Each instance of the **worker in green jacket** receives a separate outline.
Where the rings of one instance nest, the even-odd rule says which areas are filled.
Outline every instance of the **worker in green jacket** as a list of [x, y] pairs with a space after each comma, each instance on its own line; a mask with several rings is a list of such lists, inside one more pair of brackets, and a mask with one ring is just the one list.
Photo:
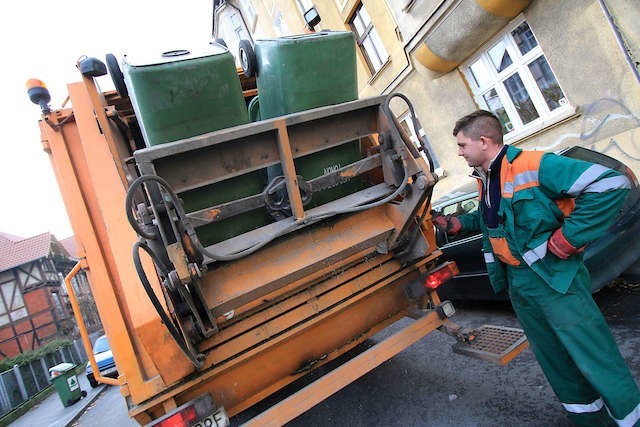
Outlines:
[[433, 219], [435, 225], [453, 235], [461, 231], [483, 231], [483, 252], [492, 286], [496, 292], [507, 289], [514, 309], [540, 365], [556, 394], [575, 424], [599, 426], [616, 423], [620, 426], [640, 425], [640, 393], [619, 351], [607, 324], [591, 295], [589, 274], [583, 262], [582, 251], [589, 242], [601, 236], [613, 222], [631, 186], [627, 178], [606, 167], [549, 153], [522, 150], [503, 144], [500, 121], [488, 111], [480, 110], [457, 120], [453, 133], [457, 140], [458, 152], [474, 170], [472, 175], [479, 181], [480, 209], [473, 213], [451, 217], [438, 216]]

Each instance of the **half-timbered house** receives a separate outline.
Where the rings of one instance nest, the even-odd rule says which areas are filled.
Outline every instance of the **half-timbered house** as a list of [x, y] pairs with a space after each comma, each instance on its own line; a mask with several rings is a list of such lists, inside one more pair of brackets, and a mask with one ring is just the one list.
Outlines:
[[64, 297], [63, 275], [74, 265], [74, 260], [52, 234], [46, 233], [28, 238], [23, 238], [0, 232], [0, 357], [11, 357], [28, 350], [32, 350], [57, 337], [72, 336], [75, 327], [75, 323]]

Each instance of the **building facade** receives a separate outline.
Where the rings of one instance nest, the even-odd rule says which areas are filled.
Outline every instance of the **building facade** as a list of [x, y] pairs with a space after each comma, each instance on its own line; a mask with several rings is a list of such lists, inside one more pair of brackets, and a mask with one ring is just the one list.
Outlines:
[[[76, 323], [73, 317], [63, 279], [77, 261], [53, 235], [45, 233], [27, 239], [0, 232], [0, 358], [15, 356], [27, 350], [34, 350], [53, 339], [64, 337], [73, 338], [77, 333]], [[81, 301], [87, 300], [88, 284], [85, 275], [79, 274], [72, 284]], [[90, 324], [90, 329], [102, 328], [98, 320], [97, 324]], [[95, 312], [95, 303], [92, 308], [86, 308]]]
[[[554, 151], [573, 145], [585, 146], [619, 159], [638, 174], [640, 166], [640, 76], [638, 69], [640, 54], [640, 9], [635, 0], [397, 0], [215, 0], [214, 38], [223, 38], [233, 53], [240, 38], [259, 39], [304, 33], [306, 13], [314, 7], [321, 20], [314, 30], [352, 30], [358, 43], [358, 81], [360, 98], [399, 91], [407, 95], [414, 106], [444, 177], [436, 187], [436, 196], [455, 187], [468, 177], [469, 168], [457, 154], [457, 147], [451, 132], [456, 119], [479, 108], [491, 110], [501, 119], [507, 143], [528, 149]], [[391, 104], [400, 120], [406, 120], [406, 106]]]

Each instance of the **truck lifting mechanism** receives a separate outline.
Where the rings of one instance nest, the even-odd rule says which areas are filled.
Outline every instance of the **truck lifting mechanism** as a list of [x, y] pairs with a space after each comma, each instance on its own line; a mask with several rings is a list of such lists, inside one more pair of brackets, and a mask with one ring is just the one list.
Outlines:
[[[394, 96], [407, 100], [402, 94], [362, 101], [282, 120], [267, 127], [253, 126], [251, 134], [222, 131], [205, 141], [198, 138], [170, 148], [164, 145], [138, 151], [134, 155], [142, 175], [132, 183], [127, 193], [126, 206], [129, 221], [141, 239], [134, 246], [134, 261], [145, 288], [175, 340], [194, 364], [199, 367], [203, 356], [191, 345], [219, 332], [216, 315], [229, 320], [239, 305], [251, 299], [261, 298], [278, 286], [273, 284], [260, 288], [248, 288], [244, 294], [224, 295], [217, 308], [209, 306], [203, 288], [215, 287], [216, 263], [240, 261], [279, 238], [294, 234], [321, 221], [329, 221], [344, 214], [368, 211], [394, 202], [395, 223], [393, 229], [381, 230], [376, 242], [376, 251], [393, 254], [405, 264], [419, 258], [426, 252], [428, 245], [423, 235], [418, 230], [426, 214], [429, 198], [437, 177], [427, 168], [423, 168], [424, 161], [413, 145], [405, 144], [395, 126], [389, 103]], [[276, 149], [283, 153], [312, 151], [318, 142], [309, 140], [310, 135], [324, 135], [326, 145], [343, 141], [354, 133], [360, 137], [377, 130], [378, 145], [375, 153], [360, 160], [308, 181], [296, 173], [292, 158], [283, 160], [283, 175], [274, 178], [262, 193], [187, 213], [174, 189], [185, 188], [185, 180], [193, 181], [192, 175], [203, 176], [202, 182], [188, 182], [189, 187], [204, 185], [214, 179], [225, 179], [226, 170], [214, 170], [215, 159], [225, 156], [220, 152], [230, 146], [241, 152], [261, 151], [260, 159], [243, 162], [245, 169], [232, 171], [236, 176], [267, 164], [262, 158], [276, 158]], [[257, 208], [286, 211], [288, 216], [240, 237], [206, 247], [201, 242], [195, 230], [195, 225], [201, 226], [242, 214]], [[384, 181], [367, 187], [345, 198], [307, 210], [304, 205], [312, 201], [315, 193], [358, 178], [377, 169], [382, 169]], [[174, 308], [173, 323], [166, 318], [145, 276], [138, 253], [141, 248], [151, 256], [161, 277], [166, 295]], [[194, 155], [208, 157], [207, 170], [188, 176], [176, 176], [174, 171], [183, 169], [178, 166], [165, 174], [160, 165], [179, 161], [193, 165]], [[330, 135], [326, 124], [340, 120], [346, 124], [334, 135]], [[285, 187], [287, 191], [285, 200], [275, 201]], [[271, 262], [277, 263], [282, 254], [278, 253]], [[372, 121], [381, 129], [370, 129]], [[144, 202], [135, 203], [136, 197]], [[352, 244], [363, 244], [358, 240]]]
[[[432, 331], [439, 330], [456, 338], [455, 352], [505, 364], [528, 345], [521, 330], [486, 326], [476, 329], [461, 328], [449, 319], [455, 312], [452, 304], [438, 298], [437, 287], [458, 272], [455, 264], [440, 261], [430, 217], [430, 199], [437, 180], [424, 135], [409, 99], [401, 94], [341, 102], [249, 123], [243, 118], [241, 124], [151, 144], [149, 138], [164, 122], [150, 122], [137, 81], [149, 69], [136, 68], [131, 60], [120, 73], [117, 61], [82, 57], [78, 63], [83, 81], [68, 85], [72, 108], [51, 110], [49, 92], [40, 80], [28, 81], [28, 97], [42, 108], [41, 132], [44, 146], [50, 156], [83, 258], [67, 279], [84, 266], [120, 375], [117, 381], [102, 377], [94, 366], [96, 381], [120, 384], [130, 415], [142, 424], [170, 425], [177, 420], [207, 421], [213, 425], [227, 425], [230, 418], [322, 365], [327, 364], [401, 318], [412, 317], [415, 321], [252, 419], [248, 424], [286, 423]], [[229, 87], [237, 86], [243, 109], [256, 96], [255, 79], [234, 68]], [[400, 105], [410, 112], [412, 125], [422, 141], [415, 145], [398, 122], [391, 108]], [[119, 91], [100, 92], [94, 79], [107, 73], [107, 67]], [[92, 353], [80, 311], [74, 307], [88, 355]], [[190, 54], [174, 50], [167, 61]], [[216, 45], [214, 55], [227, 55], [227, 51]], [[219, 56], [215, 64], [226, 64], [225, 56]], [[178, 84], [190, 80], [181, 74]], [[318, 165], [319, 173], [307, 172]]]

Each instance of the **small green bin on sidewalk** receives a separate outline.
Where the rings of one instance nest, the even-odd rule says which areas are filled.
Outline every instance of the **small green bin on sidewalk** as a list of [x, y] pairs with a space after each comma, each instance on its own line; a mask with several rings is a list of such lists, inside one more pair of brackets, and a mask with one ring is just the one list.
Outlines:
[[49, 371], [51, 382], [56, 390], [64, 407], [68, 407], [78, 401], [85, 393], [81, 390], [75, 370], [76, 366], [71, 363], [61, 363], [53, 367], [49, 368]]

